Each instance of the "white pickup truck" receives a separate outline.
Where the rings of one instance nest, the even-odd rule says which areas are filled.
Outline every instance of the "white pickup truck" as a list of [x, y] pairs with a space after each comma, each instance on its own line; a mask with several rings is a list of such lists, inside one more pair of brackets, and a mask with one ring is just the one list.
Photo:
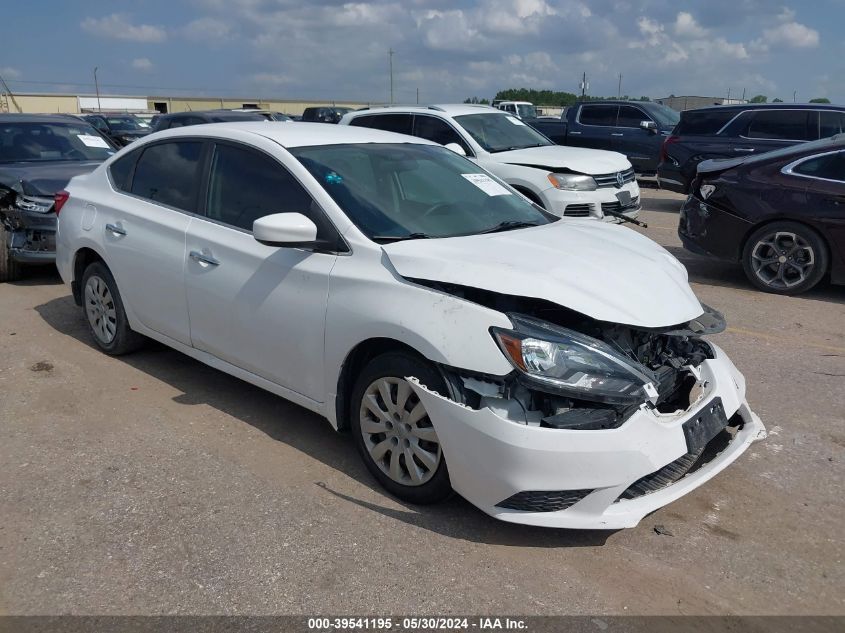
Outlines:
[[624, 155], [615, 152], [557, 145], [518, 118], [492, 107], [462, 104], [458, 105], [395, 106], [358, 110], [343, 117], [339, 124], [378, 129], [421, 137], [448, 147], [465, 156], [553, 214], [565, 217], [590, 217], [614, 222], [635, 221], [640, 209], [640, 193], [632, 165]]

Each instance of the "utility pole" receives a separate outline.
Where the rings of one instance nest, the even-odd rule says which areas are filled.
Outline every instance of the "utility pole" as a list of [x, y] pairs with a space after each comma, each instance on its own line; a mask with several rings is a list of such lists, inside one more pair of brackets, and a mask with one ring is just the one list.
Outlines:
[[390, 104], [394, 104], [394, 91], [393, 68], [393, 58], [394, 52], [391, 47], [389, 50], [389, 63], [390, 85]]
[[729, 105], [730, 103], [731, 88], [729, 86], [727, 93], [727, 98], [726, 100]]
[[793, 92], [793, 103], [795, 103], [797, 98], [797, 90]]
[[419, 89], [417, 86], [416, 91], [416, 103], [419, 104]]
[[93, 71], [95, 84], [95, 88], [97, 97], [98, 108], [98, 112], [101, 112], [101, 107], [99, 89], [98, 84], [97, 73], [98, 67], [95, 66]]
[[581, 95], [582, 101], [586, 100], [586, 91], [590, 88], [587, 79], [586, 72], [584, 72], [582, 78], [581, 85], [580, 83], [581, 91]]
[[746, 93], [746, 89], [744, 86], [742, 96], [742, 101], [745, 102]]
[[623, 76], [621, 72], [619, 75], [618, 88], [618, 99], [621, 99], [621, 88]]

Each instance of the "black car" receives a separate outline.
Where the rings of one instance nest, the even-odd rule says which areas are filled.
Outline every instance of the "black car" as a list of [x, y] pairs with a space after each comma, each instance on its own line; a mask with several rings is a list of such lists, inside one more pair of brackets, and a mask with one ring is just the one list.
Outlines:
[[0, 114], [0, 282], [18, 279], [23, 264], [49, 264], [55, 262], [55, 242], [56, 216], [54, 212], [54, 197], [72, 177], [90, 172], [104, 160], [116, 152], [117, 148], [90, 124], [74, 116], [55, 115]]
[[782, 294], [797, 294], [813, 288], [828, 272], [832, 283], [845, 285], [845, 133], [837, 136], [750, 157], [706, 161], [701, 163], [690, 194], [681, 211], [678, 233], [685, 247], [691, 251], [725, 260], [741, 262], [750, 281], [764, 291]]
[[748, 104], [712, 107], [683, 111], [677, 126], [663, 144], [658, 172], [658, 181], [662, 188], [687, 194], [698, 164], [704, 160], [714, 158], [729, 158], [750, 154], [757, 154], [832, 136], [845, 131], [845, 106], [817, 104], [778, 104]]
[[352, 111], [352, 108], [344, 107], [327, 106], [323, 107], [307, 107], [304, 111], [300, 121], [307, 122], [338, 123], [345, 114]]
[[194, 111], [157, 115], [153, 120], [153, 128], [154, 132], [180, 127], [210, 123], [227, 122], [258, 121], [267, 121], [267, 117], [259, 112], [244, 110], [222, 110]]
[[131, 114], [125, 113], [98, 113], [83, 115], [82, 118], [90, 123], [104, 135], [110, 138], [117, 146], [122, 147], [150, 133], [151, 129], [147, 122]]

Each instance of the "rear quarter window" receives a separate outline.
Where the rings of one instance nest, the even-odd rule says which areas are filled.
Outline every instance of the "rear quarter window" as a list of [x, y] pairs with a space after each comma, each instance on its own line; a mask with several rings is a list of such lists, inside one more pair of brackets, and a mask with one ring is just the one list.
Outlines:
[[713, 111], [703, 110], [701, 111], [690, 111], [682, 112], [680, 119], [674, 133], [677, 135], [715, 135], [732, 119], [740, 112], [733, 110], [715, 110]]
[[131, 180], [135, 165], [140, 154], [140, 150], [136, 150], [122, 157], [111, 164], [108, 169], [111, 180], [114, 186], [119, 190], [126, 192], [130, 192]]

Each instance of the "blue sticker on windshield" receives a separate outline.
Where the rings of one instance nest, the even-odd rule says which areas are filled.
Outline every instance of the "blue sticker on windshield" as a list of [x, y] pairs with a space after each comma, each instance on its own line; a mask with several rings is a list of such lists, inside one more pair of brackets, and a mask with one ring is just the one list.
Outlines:
[[343, 182], [343, 178], [335, 172], [329, 172], [325, 177], [326, 183], [331, 184], [339, 184]]

